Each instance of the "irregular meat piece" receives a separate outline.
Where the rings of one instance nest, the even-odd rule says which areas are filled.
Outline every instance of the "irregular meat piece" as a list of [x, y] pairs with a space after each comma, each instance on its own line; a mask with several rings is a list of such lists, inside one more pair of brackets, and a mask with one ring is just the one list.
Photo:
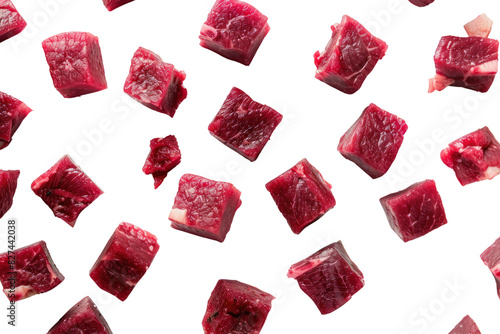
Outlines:
[[383, 58], [388, 48], [387, 44], [383, 41], [375, 37], [358, 22], [345, 14], [341, 23], [331, 27], [332, 31], [332, 37], [323, 53], [318, 51], [314, 54], [315, 64], [317, 68], [315, 77], [333, 87], [347, 94], [352, 94], [359, 90], [367, 76], [369, 75], [379, 60]]
[[121, 223], [117, 228], [111, 237], [97, 260], [90, 271], [90, 276], [100, 288], [115, 296], [122, 301], [126, 299], [151, 265], [154, 258], [159, 249], [156, 236], [129, 223]]
[[242, 203], [240, 199], [241, 192], [230, 183], [210, 180], [193, 174], [184, 174], [179, 181], [179, 187], [169, 218], [172, 228], [203, 237], [223, 242], [230, 229], [235, 213]]
[[0, 149], [7, 147], [10, 143], [14, 134], [17, 130], [26, 116], [32, 111], [28, 106], [21, 101], [7, 94], [0, 92]]
[[419, 7], [424, 7], [434, 2], [434, 0], [409, 0], [411, 3]]
[[363, 112], [358, 119], [341, 138], [337, 149], [345, 158], [352, 161], [356, 164], [374, 179], [380, 177], [386, 173], [395, 159], [403, 140], [408, 127], [404, 120], [380, 108], [374, 104], [370, 104]]
[[207, 19], [203, 25], [200, 34], [200, 45], [226, 58], [248, 66], [251, 62], [263, 40], [269, 31], [270, 28], [267, 22], [268, 18], [251, 5], [242, 1], [234, 0], [217, 0], [208, 15]]
[[117, 8], [122, 6], [130, 2], [134, 1], [135, 0], [103, 0], [103, 2], [108, 11], [112, 11]]
[[152, 174], [154, 179], [154, 186], [156, 190], [159, 187], [169, 172], [181, 162], [181, 153], [175, 136], [171, 135], [164, 138], [155, 138], [150, 141], [150, 152], [143, 167], [143, 172], [147, 175]]
[[13, 203], [13, 197], [16, 191], [17, 186], [17, 182], [20, 172], [19, 170], [0, 170], [0, 218], [2, 218], [5, 214], [11, 207]]
[[466, 315], [449, 334], [481, 334], [481, 333], [475, 322], [473, 320], [469, 315]]
[[227, 280], [223, 279], [218, 281], [208, 301], [206, 312], [202, 322], [203, 328], [205, 334], [259, 334], [272, 307], [272, 300], [276, 298], [270, 294], [250, 285], [234, 280]]
[[464, 27], [468, 35], [469, 36], [473, 36], [487, 38], [490, 33], [492, 28], [493, 22], [486, 14], [482, 14], [478, 16], [478, 17], [464, 25]]
[[362, 273], [346, 252], [341, 241], [338, 241], [320, 250], [303, 260], [291, 266], [288, 273], [288, 277], [296, 279], [301, 289], [311, 298], [318, 308], [321, 314], [327, 314], [332, 312], [339, 308], [351, 299], [352, 296], [364, 286], [364, 279]]
[[0, 0], [0, 43], [18, 34], [24, 30], [27, 24], [10, 0]]
[[431, 93], [435, 91], [441, 91], [455, 82], [455, 80], [451, 79], [439, 74], [436, 74], [433, 78], [429, 79], [429, 86], [428, 93]]
[[380, 199], [381, 203], [391, 227], [401, 239], [405, 242], [418, 238], [447, 223], [447, 221], [443, 205], [435, 184], [434, 180], [426, 180], [414, 184], [407, 188], [398, 192], [388, 195]]
[[317, 220], [329, 210], [335, 206], [336, 202], [331, 190], [331, 185], [325, 181], [319, 171], [304, 158], [289, 170], [267, 183], [266, 188], [270, 193], [279, 209], [287, 221], [290, 227], [295, 234], [299, 234], [305, 228]]
[[494, 243], [481, 254], [481, 258], [485, 265], [489, 268], [495, 279], [497, 286], [497, 293], [500, 299], [500, 237]]
[[245, 93], [234, 86], [219, 111], [208, 127], [210, 133], [227, 146], [251, 161], [255, 161], [270, 138], [273, 132], [283, 118], [282, 115], [272, 108], [254, 101]]

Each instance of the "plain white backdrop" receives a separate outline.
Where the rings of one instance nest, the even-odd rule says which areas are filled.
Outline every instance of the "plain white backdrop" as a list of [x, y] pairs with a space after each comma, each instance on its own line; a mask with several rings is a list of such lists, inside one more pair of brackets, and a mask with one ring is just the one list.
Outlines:
[[[24, 33], [0, 44], [0, 90], [21, 99], [34, 110], [18, 129], [10, 146], [1, 151], [0, 168], [22, 170], [12, 208], [0, 222], [0, 249], [6, 250], [7, 218], [14, 217], [19, 220], [18, 247], [45, 240], [56, 264], [66, 278], [55, 290], [18, 302], [18, 328], [7, 326], [7, 298], [0, 298], [0, 333], [46, 333], [70, 307], [88, 294], [99, 307], [114, 333], [202, 333], [201, 322], [209, 295], [219, 278], [238, 279], [277, 296], [262, 333], [427, 334], [449, 332], [463, 316], [470, 313], [484, 334], [500, 333], [500, 303], [493, 278], [478, 256], [500, 235], [499, 204], [500, 178], [461, 187], [452, 171], [440, 161], [439, 152], [449, 142], [486, 124], [500, 138], [499, 79], [485, 95], [453, 87], [439, 93], [427, 94], [427, 79], [434, 75], [433, 53], [442, 35], [466, 36], [462, 25], [484, 12], [495, 22], [490, 38], [500, 38], [500, 5], [495, 0], [439, 0], [425, 8], [415, 7], [406, 0], [339, 0], [281, 1], [253, 0], [249, 1], [268, 17], [271, 29], [249, 67], [225, 59], [197, 45], [199, 31], [214, 1], [210, 0], [177, 1], [137, 0], [109, 13], [100, 0], [16, 0], [15, 4], [29, 25]], [[314, 78], [313, 52], [324, 48], [331, 35], [330, 26], [339, 21], [344, 13], [354, 17], [390, 46], [384, 59], [379, 62], [358, 93], [346, 95]], [[187, 172], [233, 183], [242, 193], [242, 203], [224, 244], [170, 229], [168, 218], [180, 176]], [[125, 303], [99, 289], [87, 274], [115, 228], [123, 221], [133, 223], [157, 235], [161, 247], [151, 267]], [[330, 315], [321, 315], [313, 303], [286, 274], [289, 266], [336, 240], [341, 240], [350, 256], [365, 275], [366, 285], [345, 305]], [[65, 31], [87, 31], [99, 37], [109, 89], [75, 99], [64, 99], [53, 87], [41, 45], [43, 39]], [[396, 161], [386, 176], [375, 181], [336, 151], [339, 138], [371, 102], [404, 119], [410, 126]], [[207, 126], [234, 85], [256, 100], [282, 112], [284, 119], [256, 162], [251, 163], [210, 136]], [[307, 158], [332, 185], [337, 206], [297, 236], [292, 233], [264, 185], [303, 158]], [[122, 90], [133, 53], [140, 46], [148, 48], [187, 74], [185, 85], [189, 94], [173, 118], [153, 111], [131, 100]], [[423, 237], [405, 244], [391, 231], [378, 198], [427, 178], [435, 179], [450, 223]], [[68, 152], [105, 193], [82, 213], [73, 228], [54, 216], [47, 206], [30, 189], [31, 182]], [[168, 176], [159, 189], [154, 190], [152, 178], [141, 171], [152, 138], [177, 135], [183, 160]]]

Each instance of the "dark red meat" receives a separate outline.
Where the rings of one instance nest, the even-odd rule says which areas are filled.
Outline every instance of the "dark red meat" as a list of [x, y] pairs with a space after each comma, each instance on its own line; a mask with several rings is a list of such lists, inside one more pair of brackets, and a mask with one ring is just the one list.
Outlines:
[[18, 34], [23, 31], [27, 24], [10, 0], [0, 0], [0, 43]]
[[497, 285], [497, 292], [500, 299], [500, 237], [488, 248], [481, 254], [481, 258], [485, 265], [487, 265], [494, 277]]
[[181, 161], [181, 153], [175, 136], [170, 135], [164, 138], [155, 138], [150, 141], [150, 152], [143, 167], [143, 172], [148, 175], [152, 173], [154, 180], [154, 185], [156, 190], [160, 186], [170, 170], [177, 166]]
[[336, 202], [331, 190], [331, 185], [325, 181], [319, 171], [304, 158], [292, 168], [266, 184], [266, 188], [271, 194], [278, 208], [285, 218], [293, 232], [297, 234], [301, 233], [303, 229], [313, 223], [329, 210], [335, 206]]
[[28, 106], [19, 100], [7, 94], [0, 92], [0, 149], [7, 147], [10, 143], [14, 134], [17, 130], [26, 116], [32, 111]]
[[103, 2], [108, 11], [112, 11], [117, 8], [122, 6], [130, 2], [135, 1], [133, 0], [103, 0]]
[[254, 101], [245, 93], [236, 87], [233, 87], [221, 108], [211, 123], [208, 128], [210, 133], [220, 141], [246, 158], [251, 161], [255, 161], [270, 138], [273, 132], [283, 118], [282, 115], [272, 108]]
[[0, 218], [2, 218], [5, 214], [11, 207], [13, 203], [13, 197], [15, 193], [17, 186], [17, 182], [20, 172], [19, 170], [0, 170]]
[[403, 140], [408, 127], [404, 120], [380, 108], [374, 104], [370, 104], [363, 112], [358, 119], [341, 138], [337, 149], [345, 158], [354, 162], [369, 175], [374, 179], [380, 177], [386, 173], [392, 164], [396, 157]]
[[409, 0], [411, 3], [419, 7], [424, 7], [434, 2], [434, 0]]
[[184, 174], [179, 181], [179, 188], [176, 196], [175, 201], [169, 216], [172, 228], [221, 242], [223, 242], [230, 229], [235, 213], [242, 203], [240, 199], [241, 192], [230, 183], [210, 180], [193, 174]]
[[207, 309], [204, 317], [202, 323], [205, 334], [259, 334], [272, 307], [272, 301], [275, 297], [270, 294], [250, 285], [234, 280], [219, 280], [208, 301]]
[[200, 34], [200, 45], [226, 58], [246, 65], [250, 64], [263, 40], [269, 31], [270, 28], [267, 22], [268, 18], [251, 5], [242, 1], [234, 0], [217, 0], [208, 15], [207, 19], [203, 25]]
[[473, 320], [469, 315], [466, 315], [449, 334], [481, 334], [481, 333], [475, 322]]
[[115, 296], [122, 301], [126, 299], [151, 265], [154, 258], [159, 249], [156, 236], [129, 223], [121, 223], [117, 228], [111, 237], [97, 260], [90, 271], [90, 276], [100, 288]]

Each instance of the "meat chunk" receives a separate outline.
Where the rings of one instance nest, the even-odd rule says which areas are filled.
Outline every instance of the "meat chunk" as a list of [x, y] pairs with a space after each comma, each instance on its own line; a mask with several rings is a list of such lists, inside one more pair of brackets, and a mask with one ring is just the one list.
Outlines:
[[24, 30], [27, 24], [23, 18], [19, 13], [12, 2], [9, 0], [0, 0], [0, 43], [18, 34]]
[[65, 98], [72, 98], [106, 89], [107, 85], [101, 52], [98, 39], [97, 37], [87, 32], [66, 32], [51, 37], [43, 41], [42, 45], [50, 71], [54, 86]]
[[185, 72], [176, 70], [173, 65], [165, 62], [156, 54], [144, 48], [140, 47], [135, 53], [132, 59], [129, 74], [124, 85], [124, 92], [142, 104], [151, 109], [169, 115], [167, 116], [173, 117], [180, 104], [187, 96], [187, 91], [182, 84], [186, 77]]
[[469, 315], [466, 315], [449, 334], [481, 334], [481, 333], [475, 322], [473, 320]]
[[356, 122], [353, 124], [341, 138], [337, 148], [340, 153], [347, 159], [355, 163], [371, 177], [374, 179], [380, 177], [386, 173], [395, 159], [403, 140], [408, 127], [404, 120], [380, 108], [374, 104], [370, 104], [363, 112]]
[[333, 87], [347, 94], [352, 94], [359, 90], [367, 76], [369, 75], [379, 60], [383, 58], [386, 52], [388, 47], [386, 43], [374, 36], [358, 22], [349, 16], [344, 15], [340, 24], [336, 24], [331, 27], [332, 31], [332, 37], [323, 52], [318, 51], [314, 54], [315, 64], [317, 68], [315, 77]]
[[434, 2], [434, 0], [409, 0], [411, 3], [419, 7], [424, 7]]
[[16, 191], [17, 186], [17, 182], [20, 172], [19, 170], [0, 170], [0, 218], [2, 218], [11, 207], [13, 203], [13, 198]]
[[0, 149], [7, 147], [10, 143], [14, 134], [20, 126], [25, 117], [32, 111], [28, 106], [21, 101], [7, 94], [0, 92]]
[[259, 334], [272, 307], [272, 301], [276, 298], [270, 294], [250, 285], [234, 280], [229, 280], [223, 279], [218, 281], [208, 301], [206, 312], [202, 322], [203, 328], [205, 334], [222, 334], [237, 333]]
[[447, 221], [442, 201], [435, 184], [434, 180], [426, 180], [414, 184], [407, 188], [398, 192], [388, 195], [380, 199], [381, 203], [391, 227], [402, 240], [406, 242], [416, 239], [447, 223]]
[[323, 179], [321, 174], [307, 159], [303, 159], [289, 170], [267, 183], [266, 188], [270, 193], [279, 209], [287, 221], [291, 229], [295, 234], [299, 234], [305, 228], [317, 220], [329, 210], [335, 206], [336, 202], [331, 190], [331, 185]]
[[248, 95], [238, 88], [233, 87], [216, 116], [210, 124], [208, 128], [211, 134], [227, 146], [251, 161], [255, 161], [270, 138], [273, 132], [283, 118], [282, 115], [272, 108], [252, 100]]
[[481, 258], [485, 265], [489, 268], [495, 279], [497, 287], [497, 293], [500, 299], [500, 237], [496, 241], [481, 254]]
[[487, 38], [490, 33], [492, 28], [493, 22], [486, 14], [482, 14], [478, 16], [478, 17], [464, 25], [464, 28], [470, 37], [474, 36], [478, 37]]
[[251, 5], [242, 1], [234, 0], [217, 0], [208, 15], [207, 19], [203, 25], [199, 37], [201, 46], [214, 52], [226, 58], [248, 66], [252, 61], [257, 51], [270, 28], [267, 22], [268, 18]]
[[351, 297], [361, 289], [364, 285], [364, 281], [363, 274], [356, 265], [350, 258], [345, 250], [341, 241], [338, 241], [320, 250], [303, 260], [291, 266], [288, 273], [288, 277], [296, 279], [300, 287], [312, 300], [316, 305], [322, 314], [328, 314], [338, 309], [351, 299]]
[[103, 0], [103, 2], [108, 11], [112, 11], [117, 8], [122, 6], [130, 2], [134, 1], [135, 0]]
[[221, 242], [225, 240], [226, 236], [229, 231], [236, 211], [242, 203], [240, 199], [241, 192], [230, 183], [211, 180], [192, 174], [184, 174], [179, 181], [179, 187], [169, 218], [172, 228], [189, 233]]
[[111, 237], [97, 260], [90, 271], [90, 276], [100, 288], [115, 296], [122, 301], [126, 300], [129, 295], [151, 265], [154, 258], [160, 247], [157, 241], [156, 236], [134, 225], [127, 223], [121, 223], [117, 228]]
[[152, 174], [154, 179], [154, 186], [156, 190], [161, 185], [167, 174], [181, 162], [181, 153], [175, 136], [171, 135], [164, 138], [155, 138], [150, 141], [150, 151], [143, 168], [143, 172], [147, 175]]

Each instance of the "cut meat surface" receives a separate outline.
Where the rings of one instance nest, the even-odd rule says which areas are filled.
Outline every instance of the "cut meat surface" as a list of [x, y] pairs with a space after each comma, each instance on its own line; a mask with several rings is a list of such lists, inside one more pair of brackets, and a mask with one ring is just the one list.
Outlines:
[[7, 147], [10, 143], [14, 134], [20, 126], [25, 117], [32, 111], [28, 106], [21, 101], [7, 94], [0, 92], [0, 149]]
[[207, 19], [203, 25], [200, 34], [200, 45], [226, 58], [240, 63], [246, 65], [250, 65], [257, 51], [270, 28], [267, 22], [268, 18], [251, 5], [242, 1], [234, 0], [217, 0], [208, 15]]
[[464, 25], [464, 28], [469, 36], [474, 36], [478, 37], [487, 38], [490, 33], [492, 28], [493, 22], [486, 14], [482, 14], [478, 16], [478, 17]]
[[121, 223], [117, 228], [109, 240], [99, 257], [90, 271], [90, 276], [100, 288], [115, 296], [122, 301], [126, 300], [134, 288], [144, 275], [149, 268], [159, 248], [156, 236], [134, 225], [127, 223]]
[[[48, 292], [60, 284], [65, 278], [59, 271], [55, 265], [44, 241], [38, 242], [18, 249], [14, 251], [15, 257], [15, 264], [9, 263], [12, 259], [12, 255], [6, 253], [0, 254], [0, 279], [6, 296], [11, 300], [19, 301], [37, 294]], [[13, 276], [12, 272], [16, 273]]]
[[292, 168], [266, 184], [266, 188], [270, 193], [279, 209], [287, 221], [291, 229], [295, 234], [299, 234], [305, 228], [317, 220], [328, 211], [335, 206], [336, 202], [331, 190], [331, 185], [325, 181], [319, 171], [304, 158]]
[[370, 104], [358, 119], [341, 138], [337, 149], [345, 158], [355, 163], [371, 177], [375, 179], [385, 174], [389, 169], [396, 157], [403, 140], [408, 127], [404, 120], [380, 108], [374, 104]]
[[332, 31], [332, 37], [323, 53], [318, 51], [314, 54], [315, 64], [317, 68], [315, 77], [333, 87], [347, 94], [352, 94], [359, 90], [366, 78], [374, 68], [378, 61], [384, 57], [388, 47], [385, 42], [375, 37], [358, 22], [345, 14], [340, 24], [336, 24], [331, 27]]
[[32, 183], [31, 187], [35, 194], [41, 198], [53, 212], [55, 216], [63, 220], [73, 227], [80, 213], [104, 192], [74, 163], [68, 155], [64, 155], [57, 163], [35, 180]]
[[175, 136], [171, 135], [164, 138], [155, 138], [150, 141], [150, 152], [143, 167], [143, 172], [147, 175], [152, 174], [154, 179], [154, 185], [156, 190], [161, 185], [167, 174], [181, 162], [181, 153]]
[[434, 0], [409, 0], [411, 3], [419, 7], [424, 7], [434, 2]]
[[251, 161], [255, 161], [270, 138], [273, 132], [283, 118], [282, 115], [272, 108], [254, 101], [245, 93], [240, 89], [233, 87], [218, 113], [208, 127], [210, 133], [227, 146]]
[[50, 71], [54, 86], [65, 98], [77, 97], [82, 95], [100, 91], [107, 88], [107, 84], [99, 42], [97, 37], [87, 32], [65, 32], [49, 38], [43, 41], [42, 45]]
[[0, 0], [0, 43], [18, 34], [24, 30], [27, 24], [10, 0]]
[[441, 151], [441, 158], [445, 165], [454, 170], [457, 178], [462, 186], [479, 181], [491, 179], [500, 174], [500, 144], [495, 138], [488, 127], [483, 127], [454, 141], [446, 148]]
[[416, 239], [447, 223], [447, 221], [442, 201], [435, 184], [434, 180], [426, 180], [414, 184], [407, 188], [398, 192], [388, 195], [380, 199], [381, 203], [391, 227], [402, 240], [406, 242]]
[[474, 323], [473, 319], [468, 315], [463, 318], [449, 334], [481, 334], [481, 333], [475, 322]]
[[363, 274], [356, 265], [350, 258], [345, 250], [341, 241], [338, 241], [320, 250], [303, 260], [291, 266], [288, 273], [288, 277], [296, 279], [301, 289], [311, 298], [318, 308], [321, 314], [328, 314], [338, 309], [351, 299], [351, 297], [361, 289], [364, 285], [364, 281]]
[[122, 6], [130, 2], [134, 1], [135, 0], [103, 0], [103, 2], [108, 11], [112, 11], [117, 8]]
[[270, 294], [250, 285], [234, 280], [228, 280], [224, 279], [218, 281], [207, 303], [207, 309], [204, 317], [202, 323], [205, 334], [259, 334], [272, 307], [272, 301], [276, 298]]
[[497, 293], [500, 299], [500, 237], [494, 243], [481, 254], [481, 258], [485, 265], [489, 268], [495, 279], [497, 287]]
[[156, 54], [144, 48], [140, 47], [134, 54], [128, 76], [124, 86], [124, 92], [142, 104], [151, 109], [169, 115], [167, 116], [173, 117], [180, 104], [187, 96], [187, 91], [182, 84], [186, 77], [185, 72], [176, 70], [173, 65], [165, 62]]
[[169, 218], [172, 228], [203, 237], [223, 242], [230, 229], [235, 213], [242, 203], [240, 199], [241, 192], [230, 183], [211, 180], [192, 174], [184, 174], [179, 181], [179, 187]]
[[19, 170], [0, 170], [0, 218], [2, 218], [11, 207], [13, 203], [13, 198], [16, 191], [17, 186], [17, 182], [20, 172]]
[[80, 301], [64, 314], [62, 318], [51, 328], [47, 334], [113, 334], [106, 321], [93, 301], [87, 296]]

